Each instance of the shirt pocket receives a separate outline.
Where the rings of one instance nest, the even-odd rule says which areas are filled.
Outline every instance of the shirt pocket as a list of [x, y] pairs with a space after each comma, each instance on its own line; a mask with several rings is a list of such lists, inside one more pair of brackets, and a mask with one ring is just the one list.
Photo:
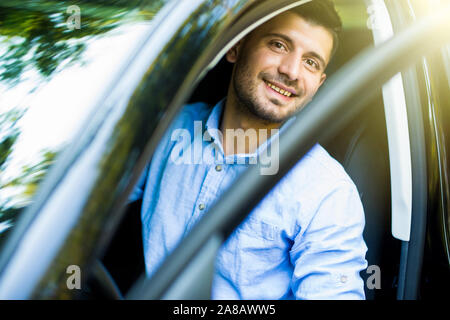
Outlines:
[[259, 239], [262, 240], [262, 239], [270, 241], [274, 241], [278, 232], [278, 227], [262, 220], [257, 218], [252, 217], [248, 217], [236, 230], [236, 234], [242, 234], [253, 237], [257, 240]]
[[242, 286], [257, 285], [269, 280], [267, 276], [279, 270], [280, 266], [284, 263], [287, 256], [280, 234], [280, 228], [272, 224], [257, 218], [249, 217], [238, 227], [225, 244], [222, 251], [219, 255], [220, 265], [222, 274], [234, 282], [237, 287]]

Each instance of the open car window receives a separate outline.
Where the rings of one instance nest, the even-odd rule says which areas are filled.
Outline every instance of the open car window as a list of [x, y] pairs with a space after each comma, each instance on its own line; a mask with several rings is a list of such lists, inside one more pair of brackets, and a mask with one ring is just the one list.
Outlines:
[[[389, 255], [392, 260], [389, 262], [383, 258], [386, 267], [385, 269], [389, 274], [387, 278], [391, 283], [391, 287], [386, 291], [389, 291], [386, 296], [395, 297], [395, 287], [392, 283], [397, 276], [398, 270], [398, 264], [392, 264], [393, 261], [398, 261], [400, 241], [393, 240], [390, 229], [391, 223], [390, 218], [391, 209], [390, 198], [389, 164], [385, 117], [383, 109], [384, 105], [380, 89], [377, 97], [371, 96], [373, 100], [368, 102], [371, 107], [365, 107], [362, 115], [363, 125], [360, 133], [358, 129], [353, 132], [357, 139], [350, 139], [347, 146], [350, 153], [344, 152], [344, 156], [341, 160], [349, 165], [350, 169], [355, 169], [352, 173], [356, 175], [356, 179], [360, 178], [358, 182], [364, 185], [361, 189], [361, 196], [374, 206], [369, 213], [374, 214], [368, 216], [369, 222], [376, 222], [367, 224], [376, 227], [370, 228], [369, 232], [373, 235], [365, 234], [373, 239], [375, 243], [371, 243], [371, 253], [376, 252], [370, 259], [378, 259], [377, 254], [381, 252], [383, 248], [389, 247], [390, 250], [384, 250], [384, 254]], [[164, 281], [157, 278], [170, 273], [163, 270], [155, 275], [153, 284], [158, 289], [147, 288], [151, 293], [146, 297], [162, 297], [171, 298], [183, 296], [187, 291], [181, 293], [176, 291], [183, 288], [181, 279], [188, 280], [187, 274], [192, 276], [193, 269], [203, 266], [198, 260], [194, 260], [183, 270], [185, 277], [176, 277], [179, 282], [169, 286], [167, 281], [164, 285]], [[204, 251], [217, 249], [217, 241], [212, 234], [208, 241], [204, 238], [205, 243], [203, 248], [198, 247], [196, 259], [204, 258], [208, 255]], [[196, 236], [194, 232], [188, 235], [189, 239], [189, 244], [198, 245], [198, 240], [201, 236]], [[214, 224], [213, 219], [205, 216], [203, 227], [207, 228]], [[163, 267], [169, 267], [169, 262], [174, 264], [182, 260], [173, 255], [170, 259]], [[219, 213], [230, 212], [225, 209], [215, 207], [218, 220]], [[165, 285], [170, 288], [164, 296], [162, 287]], [[331, 144], [341, 143], [333, 137], [327, 137], [332, 140]], [[187, 250], [189, 247], [186, 241], [186, 246], [181, 242], [180, 247]], [[209, 97], [206, 99], [211, 99], [212, 105], [219, 99]], [[382, 184], [381, 193], [373, 192]], [[371, 34], [370, 30], [366, 30], [366, 36], [371, 39]], [[365, 181], [364, 176], [370, 175], [373, 179], [369, 179]], [[188, 115], [195, 115], [195, 111], [189, 110]], [[199, 210], [203, 210], [202, 203], [198, 203]], [[357, 116], [355, 122], [360, 121], [362, 118]], [[230, 195], [227, 199], [229, 204], [232, 199]], [[240, 209], [247, 208], [244, 204], [238, 208]], [[372, 141], [360, 143], [368, 138]], [[204, 111], [201, 105], [199, 114]], [[380, 208], [376, 206], [380, 204], [382, 210], [376, 210]], [[358, 127], [361, 123], [353, 123]], [[200, 232], [200, 226], [195, 232]], [[363, 93], [361, 97], [367, 98]], [[212, 92], [207, 90], [207, 95]], [[418, 187], [423, 192], [423, 187]], [[224, 206], [224, 200], [220, 203]], [[402, 226], [408, 228], [408, 224]], [[195, 97], [192, 102], [199, 98]], [[234, 192], [229, 193], [237, 196]], [[366, 134], [369, 129], [369, 136]], [[419, 167], [419, 171], [424, 169]], [[252, 175], [248, 174], [247, 178]], [[239, 189], [243, 191], [243, 187]], [[181, 253], [180, 249], [177, 253]], [[231, 233], [231, 230], [226, 231]], [[137, 297], [133, 294], [132, 297]], [[240, 200], [244, 201], [241, 197]]]
[[[357, 117], [346, 129], [327, 141], [320, 141], [332, 155], [346, 167], [351, 167], [350, 173], [360, 186], [360, 194], [371, 207], [370, 211], [379, 211], [385, 218], [377, 230], [368, 230], [366, 237], [379, 237], [378, 232], [383, 228], [383, 236], [389, 236], [389, 217], [390, 213], [389, 202], [389, 170], [385, 121], [380, 90], [378, 95], [369, 102], [371, 106]], [[153, 158], [153, 175], [158, 176], [159, 172], [155, 167], [159, 165], [165, 168], [175, 163], [182, 168], [189, 166], [202, 165], [208, 160], [213, 167], [218, 180], [222, 182], [219, 176], [227, 174], [225, 162], [218, 164], [195, 154], [196, 151], [209, 153], [205, 148], [212, 146], [209, 134], [205, 134], [209, 119], [205, 114], [210, 114], [226, 96], [233, 66], [222, 56], [219, 62], [204, 77], [186, 101], [184, 106], [169, 126], [164, 135], [157, 158]], [[327, 74], [330, 78], [341, 67], [364, 49], [373, 45], [372, 31], [368, 22], [369, 16], [363, 3], [357, 5], [351, 4], [347, 1], [337, 1], [337, 10], [342, 14], [344, 30], [338, 52], [327, 69]], [[153, 194], [149, 192], [143, 195], [147, 204], [138, 208], [149, 212], [141, 212], [142, 217], [144, 238], [144, 251], [159, 251], [154, 247], [148, 247], [146, 235], [151, 232], [151, 227], [145, 225], [151, 215], [157, 215], [162, 209], [155, 207], [157, 203], [174, 196], [178, 199], [169, 202], [179, 205], [176, 201], [181, 201], [179, 195], [183, 186], [190, 182], [184, 181], [182, 176], [178, 178], [179, 185], [173, 187], [172, 191]], [[180, 228], [190, 228], [204, 216], [214, 203], [205, 203], [193, 196], [190, 202], [181, 204], [193, 210], [193, 217], [186, 222], [182, 216], [176, 221]], [[377, 206], [375, 197], [370, 196], [373, 186], [363, 185], [361, 173], [365, 170], [362, 166], [364, 161], [368, 161], [375, 153], [378, 157], [369, 164], [375, 167], [374, 176], [378, 175], [377, 182], [382, 191]], [[143, 179], [140, 186], [149, 190], [160, 187], [156, 179]], [[371, 249], [371, 263], [376, 264], [380, 249], [380, 243]], [[173, 148], [172, 153], [162, 160], [160, 151], [165, 148]], [[197, 146], [202, 145], [197, 151], [192, 144], [190, 150], [188, 144], [194, 140], [198, 142]], [[363, 150], [366, 146], [373, 147], [373, 154]], [[264, 222], [268, 229], [276, 227]], [[152, 268], [146, 272], [154, 272], [156, 268]], [[174, 288], [171, 292], [177, 296]], [[396, 270], [392, 270], [391, 278]], [[230, 47], [227, 43], [223, 47]], [[179, 245], [183, 240], [179, 238]], [[193, 125], [196, 120], [198, 125]], [[153, 203], [149, 208], [148, 203]], [[184, 237], [189, 233], [184, 232]], [[157, 229], [161, 226], [153, 226]]]

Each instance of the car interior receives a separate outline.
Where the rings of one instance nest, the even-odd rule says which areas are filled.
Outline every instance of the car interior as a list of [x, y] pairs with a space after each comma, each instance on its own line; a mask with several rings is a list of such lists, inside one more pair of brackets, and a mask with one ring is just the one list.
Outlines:
[[[330, 141], [323, 141], [319, 139], [319, 143], [337, 160], [341, 163], [358, 188], [364, 208], [366, 222], [364, 236], [368, 249], [366, 256], [369, 265], [378, 265], [381, 271], [381, 289], [369, 289], [365, 284], [366, 300], [395, 299], [400, 255], [400, 242], [391, 235], [391, 196], [388, 147], [383, 101], [381, 91], [369, 101], [370, 106], [358, 115]], [[102, 260], [104, 265], [122, 293], [126, 293], [144, 271], [143, 250], [141, 232], [140, 207], [141, 200], [128, 205], [127, 210], [121, 223]], [[193, 92], [188, 102], [205, 101], [213, 105], [226, 95], [232, 65], [223, 59], [205, 75]], [[373, 44], [372, 34], [368, 28], [344, 28], [340, 46], [333, 60], [326, 71], [329, 78], [332, 74], [364, 48]], [[365, 282], [371, 276], [363, 269], [361, 276]], [[91, 282], [91, 287], [95, 288], [95, 283]]]

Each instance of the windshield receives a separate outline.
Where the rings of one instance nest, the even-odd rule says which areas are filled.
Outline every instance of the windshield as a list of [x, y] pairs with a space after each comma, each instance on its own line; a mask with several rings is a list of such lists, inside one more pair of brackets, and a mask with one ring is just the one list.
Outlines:
[[86, 120], [91, 115], [109, 83], [113, 81], [130, 56], [142, 42], [154, 16], [168, 0], [134, 1], [115, 1], [77, 1], [75, 6], [72, 1], [3, 1], [0, 5], [0, 250], [7, 235], [13, 228], [22, 210], [33, 201], [33, 196], [55, 160], [64, 149], [69, 147]]

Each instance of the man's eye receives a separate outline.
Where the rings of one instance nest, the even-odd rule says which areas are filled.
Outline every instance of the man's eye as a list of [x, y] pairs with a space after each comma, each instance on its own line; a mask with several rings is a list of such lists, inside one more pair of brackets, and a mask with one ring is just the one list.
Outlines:
[[272, 46], [278, 50], [285, 50], [285, 48], [284, 44], [281, 44], [283, 43], [277, 41], [273, 41], [271, 44]]
[[318, 63], [312, 59], [306, 59], [305, 62], [310, 66], [316, 69], [320, 69], [318, 68], [320, 67]]

